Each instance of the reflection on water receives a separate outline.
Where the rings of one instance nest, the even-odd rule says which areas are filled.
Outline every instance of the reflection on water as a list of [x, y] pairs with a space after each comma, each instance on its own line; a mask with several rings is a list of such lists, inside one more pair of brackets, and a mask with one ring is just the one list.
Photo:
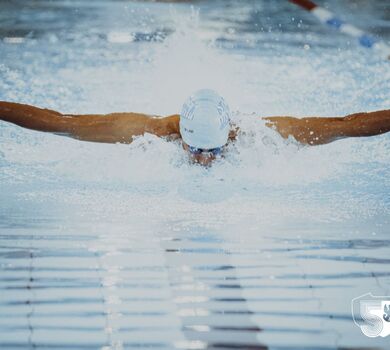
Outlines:
[[192, 349], [236, 348], [249, 349], [335, 349], [339, 343], [346, 349], [379, 346], [382, 342], [363, 338], [351, 320], [350, 299], [369, 288], [372, 292], [380, 295], [389, 292], [389, 277], [387, 257], [389, 240], [294, 238], [287, 231], [268, 238], [262, 233], [246, 235], [244, 241], [237, 235], [216, 232], [194, 227], [195, 234], [187, 231], [179, 222], [157, 230], [144, 223], [142, 227], [109, 230], [112, 225], [92, 229], [88, 234], [69, 228], [48, 229], [43, 226], [34, 234], [17, 233], [17, 229], [2, 229], [1, 240], [1, 327], [0, 339], [3, 348], [45, 348], [85, 349], [90, 348], [115, 349], [141, 347]]

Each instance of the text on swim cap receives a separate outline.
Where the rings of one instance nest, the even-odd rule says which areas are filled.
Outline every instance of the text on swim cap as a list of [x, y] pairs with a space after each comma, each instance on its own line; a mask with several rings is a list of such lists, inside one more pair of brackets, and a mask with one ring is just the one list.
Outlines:
[[186, 119], [191, 120], [194, 118], [194, 114], [195, 104], [192, 98], [190, 98], [184, 106], [183, 105], [181, 116], [182, 117]]
[[221, 99], [218, 104], [217, 108], [219, 115], [220, 125], [220, 129], [222, 129], [226, 127], [230, 120], [230, 117], [229, 108], [223, 99]]

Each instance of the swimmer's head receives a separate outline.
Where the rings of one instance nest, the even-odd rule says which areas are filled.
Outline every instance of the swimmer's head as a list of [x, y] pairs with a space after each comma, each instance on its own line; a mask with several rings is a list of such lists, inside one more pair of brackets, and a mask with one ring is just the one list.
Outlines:
[[188, 151], [193, 160], [203, 165], [207, 165], [214, 159], [221, 154], [222, 148], [227, 143], [230, 129], [230, 111], [224, 99], [213, 90], [205, 89], [196, 92], [185, 101], [180, 116], [180, 131], [183, 141], [184, 149]]
[[196, 92], [185, 101], [180, 116], [180, 131], [183, 141], [189, 146], [193, 148], [207, 150], [223, 147], [227, 143], [230, 129], [230, 111], [224, 99], [213, 90], [205, 89]]

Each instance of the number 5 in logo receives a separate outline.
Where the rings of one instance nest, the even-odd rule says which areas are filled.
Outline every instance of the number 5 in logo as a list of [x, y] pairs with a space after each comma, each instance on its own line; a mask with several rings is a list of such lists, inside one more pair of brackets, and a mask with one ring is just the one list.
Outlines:
[[385, 337], [390, 335], [390, 297], [375, 296], [370, 293], [365, 294], [352, 300], [352, 316], [356, 325], [360, 327], [362, 333], [368, 337]]

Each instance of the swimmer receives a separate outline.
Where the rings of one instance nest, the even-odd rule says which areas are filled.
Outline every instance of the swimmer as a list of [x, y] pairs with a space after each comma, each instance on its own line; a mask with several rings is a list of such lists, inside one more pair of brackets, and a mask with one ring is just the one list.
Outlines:
[[[0, 119], [29, 129], [63, 135], [85, 141], [111, 143], [132, 143], [133, 137], [149, 133], [169, 140], [181, 139], [184, 150], [188, 153], [191, 160], [202, 165], [208, 165], [224, 152], [224, 146], [229, 142], [233, 142], [240, 131], [239, 127], [231, 123], [230, 112], [228, 106], [223, 98], [212, 90], [203, 89], [196, 92], [188, 98], [184, 104], [180, 115], [173, 115], [162, 117], [137, 113], [88, 114], [84, 115], [62, 114], [56, 111], [45, 109], [23, 104], [0, 101]], [[340, 139], [350, 137], [361, 137], [377, 135], [390, 131], [390, 109], [367, 113], [358, 113], [342, 117], [321, 117], [299, 118], [282, 116], [278, 117], [262, 117], [266, 126], [271, 128], [281, 135], [285, 139], [292, 137], [298, 142], [305, 145], [321, 145]]]

